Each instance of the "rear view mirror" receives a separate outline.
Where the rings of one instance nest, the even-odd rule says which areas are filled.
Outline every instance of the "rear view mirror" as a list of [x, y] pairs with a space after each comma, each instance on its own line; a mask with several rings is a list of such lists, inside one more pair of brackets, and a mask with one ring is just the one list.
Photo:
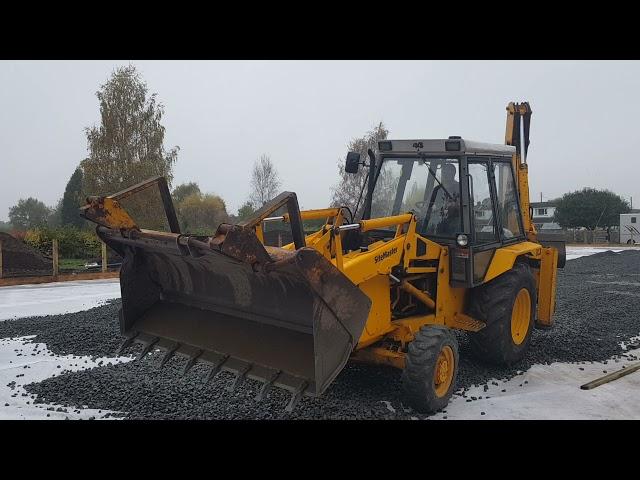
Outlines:
[[357, 173], [359, 168], [361, 156], [360, 153], [354, 152], [348, 152], [345, 164], [345, 172], [350, 173]]

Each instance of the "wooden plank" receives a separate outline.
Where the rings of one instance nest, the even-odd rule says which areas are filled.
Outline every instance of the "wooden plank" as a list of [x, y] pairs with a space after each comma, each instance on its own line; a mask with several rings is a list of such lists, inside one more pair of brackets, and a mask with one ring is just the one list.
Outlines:
[[35, 284], [73, 281], [103, 279], [119, 278], [119, 272], [85, 272], [87, 273], [61, 274], [56, 277], [50, 275], [44, 276], [28, 276], [22, 277], [0, 278], [0, 287], [28, 284]]
[[105, 242], [101, 242], [102, 262], [102, 273], [107, 272], [107, 261], [108, 263], [107, 256], [107, 250]]
[[620, 378], [636, 371], [640, 369], [640, 363], [636, 363], [629, 367], [624, 368], [615, 372], [609, 374], [594, 380], [583, 385], [580, 388], [584, 390], [589, 390], [597, 387], [601, 385], [612, 381]]

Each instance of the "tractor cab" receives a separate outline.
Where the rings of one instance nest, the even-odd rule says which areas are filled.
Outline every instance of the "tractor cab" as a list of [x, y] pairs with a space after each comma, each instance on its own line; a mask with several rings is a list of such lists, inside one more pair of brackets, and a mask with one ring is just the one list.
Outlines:
[[[465, 140], [459, 137], [444, 139], [418, 140], [387, 140], [378, 142], [378, 155], [369, 154], [369, 175], [362, 219], [380, 218], [411, 212], [417, 217], [416, 233], [439, 244], [449, 246], [452, 252], [452, 286], [474, 286], [482, 283], [494, 251], [500, 246], [523, 241], [525, 236], [512, 160], [516, 150], [513, 146], [483, 143]], [[395, 234], [394, 228], [369, 231], [370, 239], [385, 239]], [[356, 158], [352, 155], [346, 166], [348, 171], [353, 171]]]

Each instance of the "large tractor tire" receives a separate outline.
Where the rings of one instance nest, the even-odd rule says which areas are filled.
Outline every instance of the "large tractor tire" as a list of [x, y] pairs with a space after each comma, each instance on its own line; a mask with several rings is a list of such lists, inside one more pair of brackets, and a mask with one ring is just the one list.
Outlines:
[[432, 413], [446, 406], [455, 388], [459, 359], [457, 339], [451, 330], [442, 326], [427, 325], [421, 328], [409, 345], [401, 381], [402, 381], [403, 403], [421, 413]]
[[477, 319], [486, 322], [486, 327], [475, 333], [471, 334], [470, 343], [472, 352], [478, 359], [492, 363], [509, 366], [521, 361], [529, 347], [536, 316], [536, 293], [535, 280], [527, 264], [517, 262], [512, 269], [493, 280], [473, 290], [471, 299], [470, 312]]

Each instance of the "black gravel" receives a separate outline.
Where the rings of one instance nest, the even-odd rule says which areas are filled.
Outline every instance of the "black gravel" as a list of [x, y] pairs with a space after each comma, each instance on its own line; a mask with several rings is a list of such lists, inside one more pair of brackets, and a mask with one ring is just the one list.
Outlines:
[[[102, 366], [79, 372], [69, 372], [26, 386], [28, 393], [37, 395], [37, 402], [55, 403], [74, 408], [86, 405], [92, 408], [125, 412], [129, 419], [272, 419], [281, 418], [341, 419], [346, 418], [366, 419], [423, 417], [402, 407], [400, 399], [400, 372], [394, 369], [350, 363], [320, 399], [304, 398], [291, 415], [283, 411], [289, 395], [275, 388], [267, 400], [260, 403], [253, 400], [260, 384], [249, 379], [233, 393], [226, 392], [234, 376], [223, 372], [207, 386], [204, 381], [208, 368], [199, 364], [184, 377], [178, 376], [186, 359], [174, 358], [161, 370], [157, 369], [160, 353], [149, 355], [139, 362]], [[466, 334], [458, 331], [461, 359], [457, 386], [459, 394], [466, 398], [466, 390], [473, 385], [499, 384], [536, 364], [559, 362], [587, 362], [602, 361], [623, 353], [619, 343], [640, 334], [640, 251], [626, 251], [619, 253], [606, 252], [569, 261], [558, 277], [557, 305], [554, 330], [534, 330], [530, 351], [524, 360], [512, 368], [499, 368], [474, 361], [470, 354]], [[112, 355], [120, 342], [117, 326], [118, 300], [108, 305], [74, 314], [0, 322], [0, 337], [36, 335], [35, 342], [44, 342], [54, 353], [99, 356]], [[631, 354], [640, 355], [636, 349]]]
[[71, 355], [96, 357], [113, 356], [123, 339], [119, 336], [118, 317], [118, 311], [121, 304], [120, 300], [113, 300], [103, 306], [75, 313], [37, 317], [28, 317], [12, 320], [0, 321], [0, 338], [36, 335], [32, 342], [37, 343], [45, 343], [50, 351], [59, 355]]

